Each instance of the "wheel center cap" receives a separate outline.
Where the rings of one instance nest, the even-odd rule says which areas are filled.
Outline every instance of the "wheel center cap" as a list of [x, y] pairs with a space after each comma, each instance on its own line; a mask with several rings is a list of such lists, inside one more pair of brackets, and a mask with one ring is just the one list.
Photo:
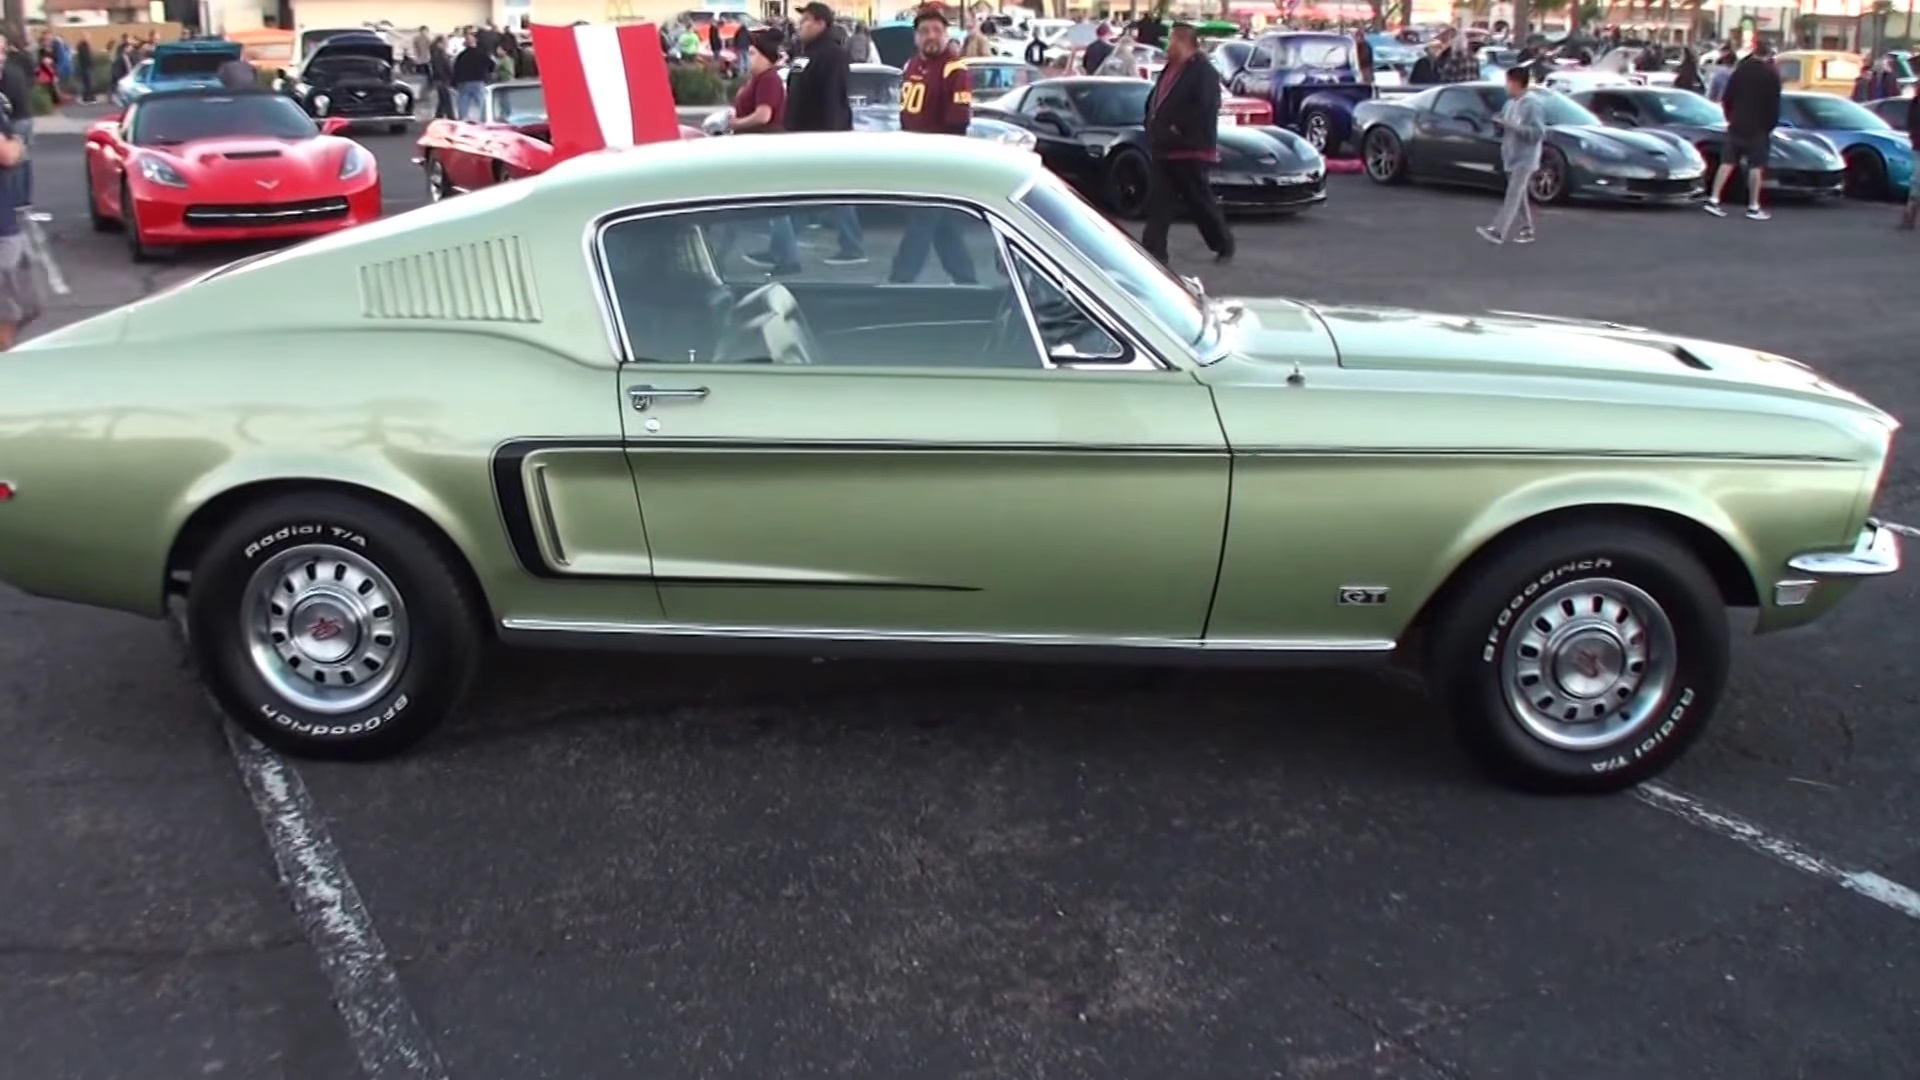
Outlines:
[[312, 662], [323, 664], [337, 663], [352, 654], [359, 643], [361, 628], [359, 615], [332, 597], [317, 597], [298, 603], [289, 620], [290, 639], [295, 649]]
[[1621, 644], [1609, 635], [1600, 632], [1575, 635], [1561, 646], [1554, 658], [1553, 677], [1566, 694], [1578, 698], [1589, 699], [1601, 696], [1616, 684], [1623, 673], [1625, 656]]

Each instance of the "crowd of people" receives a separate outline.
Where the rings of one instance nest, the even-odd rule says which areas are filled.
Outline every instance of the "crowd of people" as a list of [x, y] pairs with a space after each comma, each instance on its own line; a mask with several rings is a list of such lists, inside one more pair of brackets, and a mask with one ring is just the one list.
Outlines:
[[435, 117], [480, 120], [486, 84], [537, 76], [537, 63], [529, 43], [512, 31], [490, 24], [457, 28], [452, 35], [437, 35], [422, 25], [408, 43], [405, 64], [433, 92]]

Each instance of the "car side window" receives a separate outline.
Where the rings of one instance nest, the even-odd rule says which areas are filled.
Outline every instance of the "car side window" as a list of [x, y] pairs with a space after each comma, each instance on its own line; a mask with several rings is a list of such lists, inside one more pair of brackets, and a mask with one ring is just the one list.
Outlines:
[[1637, 110], [1630, 99], [1621, 94], [1601, 92], [1591, 95], [1589, 109], [1604, 119], [1611, 119], [1619, 115], [1632, 119], [1637, 117]]
[[1013, 261], [1026, 297], [1036, 334], [1050, 363], [1057, 365], [1084, 364], [1126, 364], [1131, 358], [1130, 350], [1047, 272], [1041, 269], [1022, 251], [1013, 252]]
[[1027, 93], [1021, 107], [1021, 112], [1029, 116], [1034, 116], [1043, 111], [1059, 112], [1070, 116], [1074, 112], [1072, 104], [1065, 91], [1053, 87], [1037, 86]]
[[1275, 61], [1275, 46], [1269, 42], [1262, 42], [1254, 48], [1246, 64], [1246, 68], [1250, 70], [1263, 70], [1273, 68]]
[[1486, 112], [1479, 97], [1473, 90], [1465, 88], [1447, 88], [1436, 99], [1435, 111], [1447, 118], [1462, 117], [1485, 119]]
[[612, 224], [601, 233], [601, 264], [630, 362], [697, 364], [801, 364], [839, 367], [1040, 368], [1044, 367], [992, 226], [973, 212], [947, 205], [840, 201], [698, 210], [634, 218]]

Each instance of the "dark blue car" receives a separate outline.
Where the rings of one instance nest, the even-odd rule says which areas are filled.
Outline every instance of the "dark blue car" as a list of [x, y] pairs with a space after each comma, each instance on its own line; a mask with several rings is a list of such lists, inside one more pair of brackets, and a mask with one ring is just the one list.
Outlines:
[[1280, 32], [1258, 37], [1244, 65], [1228, 81], [1232, 93], [1271, 102], [1274, 124], [1299, 131], [1322, 154], [1333, 155], [1349, 143], [1353, 133], [1354, 106], [1373, 97], [1373, 86], [1360, 80], [1354, 41], [1338, 33]]

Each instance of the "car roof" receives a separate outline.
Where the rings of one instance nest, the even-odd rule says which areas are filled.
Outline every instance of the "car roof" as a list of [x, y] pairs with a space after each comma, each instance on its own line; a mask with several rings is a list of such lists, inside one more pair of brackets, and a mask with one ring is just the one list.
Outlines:
[[876, 176], [887, 179], [875, 189], [878, 194], [934, 193], [961, 196], [991, 203], [1011, 195], [1043, 167], [1037, 155], [1025, 150], [981, 142], [956, 155], [952, 136], [890, 133], [884, 135], [826, 132], [660, 142], [626, 151], [590, 153], [559, 163], [544, 174], [541, 193], [570, 202], [575, 196], [610, 205], [630, 205], [636, 200], [671, 202], [715, 197], [859, 192]]
[[173, 100], [214, 98], [225, 99], [251, 97], [281, 97], [285, 96], [265, 87], [250, 87], [242, 89], [229, 89], [217, 87], [192, 87], [178, 89], [156, 90], [139, 97], [137, 103], [143, 106], [153, 103]]

